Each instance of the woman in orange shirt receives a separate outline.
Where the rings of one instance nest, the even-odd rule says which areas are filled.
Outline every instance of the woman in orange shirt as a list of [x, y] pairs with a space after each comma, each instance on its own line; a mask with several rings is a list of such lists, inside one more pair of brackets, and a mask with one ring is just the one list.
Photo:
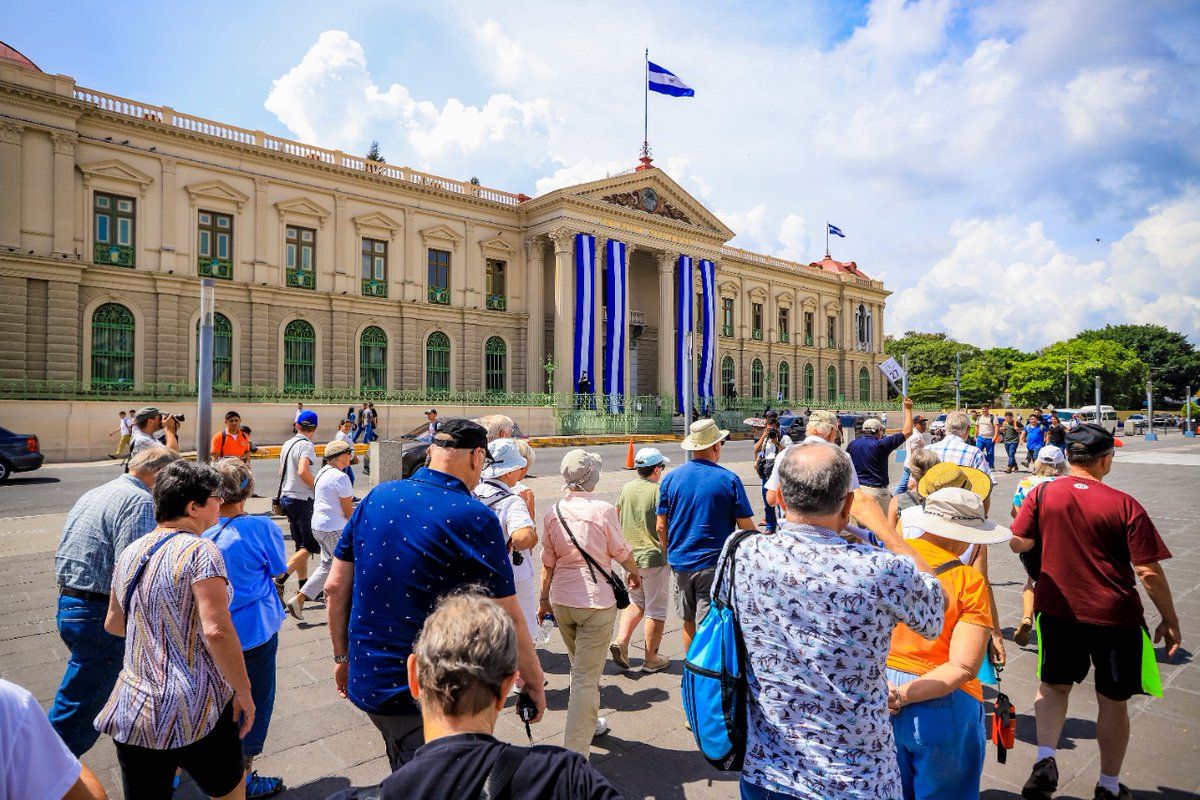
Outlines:
[[933, 568], [947, 597], [944, 629], [936, 639], [925, 640], [900, 623], [894, 630], [886, 670], [889, 683], [889, 701], [905, 800], [977, 798], [986, 749], [982, 687], [976, 675], [984, 660], [993, 622], [986, 578], [969, 564], [976, 548], [1009, 540], [1011, 531], [987, 520], [982, 499], [966, 489], [948, 488], [933, 492], [926, 500], [924, 510], [909, 519], [924, 532], [908, 542]]

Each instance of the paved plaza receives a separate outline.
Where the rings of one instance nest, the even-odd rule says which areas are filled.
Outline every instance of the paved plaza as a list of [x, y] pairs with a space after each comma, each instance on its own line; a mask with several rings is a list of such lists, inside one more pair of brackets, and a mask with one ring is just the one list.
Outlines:
[[[1134, 495], [1146, 506], [1175, 557], [1165, 564], [1183, 627], [1184, 647], [1172, 664], [1159, 652], [1165, 698], [1131, 700], [1132, 736], [1122, 779], [1141, 798], [1168, 800], [1197, 797], [1200, 785], [1200, 677], [1193, 655], [1200, 633], [1200, 525], [1194, 508], [1200, 486], [1200, 445], [1175, 433], [1152, 443], [1128, 438], [1107, 482]], [[264, 775], [283, 775], [289, 788], [283, 798], [322, 798], [348, 786], [376, 783], [388, 773], [381, 740], [366, 716], [335, 694], [324, 608], [310, 603], [304, 624], [287, 618], [281, 632], [278, 669], [279, 689], [265, 755], [255, 764]], [[0, 554], [10, 576], [0, 598], [0, 675], [29, 689], [48, 708], [63, 672], [67, 651], [56, 633], [53, 555], [67, 510], [81, 492], [117, 474], [110, 464], [51, 466], [0, 487]], [[668, 672], [654, 675], [624, 674], [609, 662], [602, 682], [601, 703], [613, 731], [595, 742], [592, 761], [629, 798], [736, 798], [736, 776], [715, 771], [696, 752], [680, 706], [680, 625], [670, 619], [661, 652], [675, 662]], [[1033, 762], [1036, 647], [1018, 648], [1010, 639], [1020, 615], [1020, 591], [1025, 578], [1017, 560], [1003, 544], [992, 549], [991, 574], [1007, 639], [1009, 666], [1003, 673], [1003, 686], [1019, 710], [1018, 743], [1003, 766], [991, 751], [983, 777], [983, 798], [1016, 798]], [[1096, 708], [1090, 680], [1075, 692], [1059, 752], [1060, 798], [1091, 798], [1098, 767], [1094, 720]], [[566, 712], [569, 664], [561, 641], [556, 635], [541, 656], [549, 680], [547, 715], [533, 730], [535, 742], [561, 744]], [[540, 514], [560, 495], [561, 482], [556, 473], [563, 450], [540, 450], [531, 485], [537, 494]], [[118, 769], [112, 742], [104, 737], [86, 757], [113, 797], [120, 797]], [[601, 447], [607, 470], [596, 491], [610, 501], [632, 473], [623, 471], [624, 447]], [[763, 503], [746, 441], [728, 447], [725, 464], [740, 473], [759, 512]], [[999, 474], [991, 518], [1006, 524], [1018, 476]], [[513, 743], [526, 743], [525, 732], [511, 712], [503, 714], [496, 735]], [[267, 512], [268, 500], [257, 499], [248, 504], [251, 513]], [[670, 443], [662, 448], [678, 464], [683, 452]], [[186, 780], [179, 798], [201, 797]], [[631, 653], [636, 667], [641, 639], [636, 639]], [[274, 471], [259, 463], [260, 477]], [[1152, 629], [1158, 617], [1151, 611], [1148, 620]]]

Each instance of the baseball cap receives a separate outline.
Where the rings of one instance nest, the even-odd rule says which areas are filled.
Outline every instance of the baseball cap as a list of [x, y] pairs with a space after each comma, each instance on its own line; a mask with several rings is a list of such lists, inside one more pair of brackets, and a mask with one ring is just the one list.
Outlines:
[[649, 447], [639, 449], [635, 456], [634, 462], [636, 467], [644, 467], [655, 466], [659, 464], [667, 464], [671, 463], [669, 458], [665, 457], [658, 449]]
[[432, 439], [432, 444], [437, 446], [454, 449], [488, 448], [487, 433], [484, 427], [467, 419], [454, 418], [442, 422], [437, 432]]
[[303, 410], [296, 416], [296, 424], [302, 427], [311, 428], [316, 428], [318, 425], [318, 416], [314, 411], [308, 410]]
[[1065, 455], [1061, 448], [1053, 445], [1046, 445], [1039, 449], [1036, 457], [1039, 462], [1055, 466], [1061, 464], [1065, 459]]
[[916, 415], [913, 419], [913, 424], [928, 422], [928, 420], [925, 416], [921, 415]]
[[1066, 453], [1073, 455], [1102, 455], [1107, 453], [1115, 447], [1123, 447], [1123, 442], [1117, 439], [1105, 429], [1093, 423], [1086, 423], [1068, 430], [1065, 437], [1067, 444]]
[[816, 422], [831, 426], [835, 428], [839, 426], [839, 421], [836, 415], [826, 410], [814, 410], [808, 418], [808, 423]]
[[160, 416], [162, 412], [156, 407], [151, 407], [147, 406], [138, 410], [135, 415], [135, 420], [138, 425], [144, 424], [147, 420]]
[[424, 412], [426, 415], [431, 414], [435, 414], [436, 416], [437, 412], [436, 409], [432, 408], [430, 408]]
[[862, 428], [864, 432], [875, 432], [883, 429], [883, 423], [878, 419], [874, 418], [870, 418], [865, 420]]

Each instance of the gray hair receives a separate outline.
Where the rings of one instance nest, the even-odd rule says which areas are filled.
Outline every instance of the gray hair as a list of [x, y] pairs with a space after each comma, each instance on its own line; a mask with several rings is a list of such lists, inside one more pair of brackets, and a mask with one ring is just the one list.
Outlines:
[[962, 437], [967, 433], [970, 427], [970, 419], [965, 411], [955, 411], [948, 414], [945, 421], [945, 427], [948, 432]]
[[252, 496], [255, 486], [254, 478], [250, 469], [240, 458], [228, 457], [218, 461], [213, 465], [221, 479], [221, 483], [217, 488], [216, 493], [223, 504], [236, 503], [247, 499]]
[[850, 490], [853, 466], [849, 457], [841, 448], [826, 442], [806, 441], [787, 449], [779, 466], [780, 490], [787, 509], [803, 515], [822, 516], [840, 511]]
[[164, 446], [157, 446], [144, 449], [130, 458], [128, 466], [129, 471], [148, 475], [155, 476], [172, 463], [180, 459], [181, 455], [176, 451]]
[[940, 458], [938, 454], [926, 448], [922, 448], [912, 454], [910, 466], [910, 476], [919, 482], [927, 471], [940, 462]]
[[836, 428], [834, 424], [818, 419], [811, 419], [806, 423], [805, 431], [807, 435], [819, 436], [824, 438], [830, 435]]
[[504, 683], [517, 671], [517, 636], [511, 619], [496, 602], [483, 594], [478, 587], [471, 587], [463, 592], [443, 598], [434, 612], [428, 616], [413, 648], [417, 666], [417, 677], [421, 703], [445, 717], [462, 717], [477, 714], [501, 697]]
[[1045, 477], [1060, 476], [1066, 474], [1067, 470], [1067, 462], [1063, 461], [1057, 464], [1049, 464], [1039, 460], [1035, 462], [1033, 469], [1033, 475], [1039, 477]]
[[507, 432], [506, 436], [511, 437], [515, 424], [511, 417], [501, 414], [490, 414], [476, 419], [475, 421], [486, 429], [487, 433], [487, 440], [490, 442], [502, 437], [501, 434]]
[[535, 452], [526, 439], [516, 439], [517, 448], [521, 456], [527, 460], [527, 469], [532, 470], [536, 457]]

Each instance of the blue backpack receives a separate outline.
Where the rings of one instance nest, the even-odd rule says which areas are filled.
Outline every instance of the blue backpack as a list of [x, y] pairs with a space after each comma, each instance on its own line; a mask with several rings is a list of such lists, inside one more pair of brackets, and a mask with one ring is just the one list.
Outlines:
[[742, 767], [746, 750], [748, 691], [745, 648], [732, 603], [736, 548], [748, 536], [758, 531], [737, 531], [731, 539], [715, 576], [710, 609], [699, 625], [684, 662], [682, 682], [683, 707], [700, 752], [713, 766], [722, 771], [739, 771]]

